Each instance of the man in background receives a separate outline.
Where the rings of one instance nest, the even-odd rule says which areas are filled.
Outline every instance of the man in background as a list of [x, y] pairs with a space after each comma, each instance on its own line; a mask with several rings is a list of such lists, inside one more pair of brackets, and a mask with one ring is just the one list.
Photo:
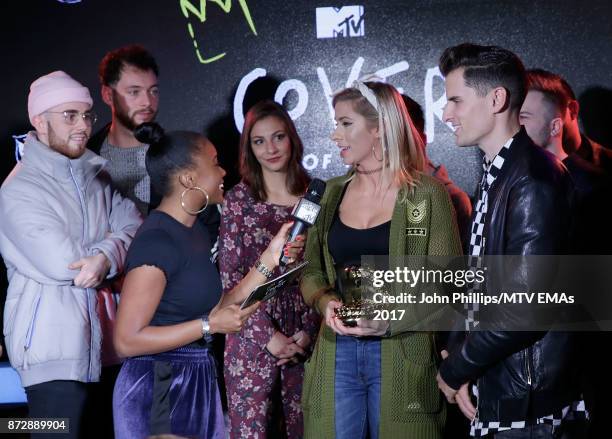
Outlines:
[[[569, 123], [569, 131], [575, 134], [577, 129], [576, 122], [569, 115], [577, 112], [577, 104], [571, 87], [561, 76], [541, 69], [534, 69], [527, 72], [528, 92], [520, 113], [520, 121], [533, 141], [539, 146], [556, 155], [568, 169], [574, 181], [576, 191], [573, 206], [574, 224], [572, 228], [572, 243], [571, 254], [576, 255], [600, 255], [609, 254], [612, 250], [612, 233], [610, 229], [610, 202], [612, 193], [609, 174], [598, 164], [605, 163], [606, 151], [582, 134], [582, 143], [590, 152], [586, 157], [569, 145], [564, 146], [564, 142], [576, 137], [567, 133]], [[598, 356], [601, 346], [610, 346], [610, 334], [603, 332], [585, 332], [580, 334], [584, 369], [583, 373], [585, 382], [585, 400], [591, 416], [591, 428], [590, 437], [595, 438], [604, 437], [607, 433], [606, 418], [610, 404], [607, 397], [612, 391], [608, 380], [600, 380], [606, 373], [604, 364]]]
[[[596, 167], [601, 169], [607, 174], [612, 175], [612, 150], [606, 148], [590, 139], [580, 131], [578, 120], [580, 106], [571, 87], [564, 78], [556, 74], [540, 69], [534, 69], [529, 71], [530, 94], [527, 95], [526, 104], [530, 108], [526, 108], [521, 123], [525, 122], [528, 133], [535, 143], [542, 147], [555, 148], [551, 152], [563, 157], [573, 154]], [[538, 113], [529, 113], [533, 106], [545, 110]], [[537, 132], [528, 125], [540, 127]]]
[[135, 203], [143, 216], [147, 215], [150, 208], [158, 205], [159, 199], [152, 192], [149, 177], [146, 170], [145, 159], [148, 146], [138, 141], [133, 134], [134, 128], [142, 123], [155, 120], [159, 105], [158, 66], [152, 55], [140, 45], [130, 45], [108, 52], [99, 64], [99, 77], [101, 85], [101, 95], [104, 102], [112, 109], [112, 121], [95, 134], [88, 143], [89, 148], [109, 161], [108, 169], [115, 187], [126, 197]]
[[[158, 114], [160, 90], [158, 81], [159, 69], [157, 62], [150, 52], [140, 45], [128, 45], [108, 52], [103, 58], [98, 68], [102, 99], [111, 109], [112, 117], [111, 122], [93, 135], [87, 147], [108, 160], [108, 169], [115, 187], [126, 197], [132, 200], [144, 216], [157, 206], [162, 198], [152, 190], [146, 169], [145, 160], [148, 145], [142, 144], [136, 139], [133, 133], [134, 128], [142, 123], [155, 120]], [[216, 207], [211, 207], [203, 212], [198, 218], [207, 228], [212, 240], [213, 253], [211, 256], [216, 262], [218, 229], [220, 221], [219, 212]]]

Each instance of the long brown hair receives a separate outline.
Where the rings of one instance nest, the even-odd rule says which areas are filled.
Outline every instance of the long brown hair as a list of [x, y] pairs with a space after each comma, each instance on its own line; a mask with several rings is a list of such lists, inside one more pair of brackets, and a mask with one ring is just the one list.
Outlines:
[[243, 129], [240, 140], [239, 153], [240, 172], [242, 179], [249, 188], [252, 196], [258, 201], [265, 201], [267, 197], [261, 166], [254, 154], [251, 147], [250, 135], [253, 127], [258, 121], [268, 117], [275, 117], [282, 121], [284, 125], [291, 144], [291, 153], [287, 168], [287, 188], [290, 194], [298, 196], [304, 193], [310, 181], [310, 177], [302, 164], [303, 150], [303, 144], [289, 115], [282, 106], [273, 101], [267, 100], [258, 102], [247, 112]]

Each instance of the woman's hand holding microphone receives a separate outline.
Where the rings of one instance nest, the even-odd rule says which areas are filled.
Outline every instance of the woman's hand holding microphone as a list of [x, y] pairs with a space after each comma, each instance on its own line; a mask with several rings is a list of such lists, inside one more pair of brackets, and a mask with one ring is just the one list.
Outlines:
[[[286, 241], [293, 222], [288, 222], [283, 225], [260, 256], [259, 260], [263, 267], [256, 268], [258, 272], [269, 277], [267, 273], [271, 274], [278, 265], [282, 254], [289, 258], [289, 263], [293, 263], [297, 260], [305, 245], [305, 236], [299, 235], [294, 241], [287, 243]], [[223, 306], [224, 298], [210, 312], [209, 317], [210, 333], [235, 333], [241, 330], [245, 322], [257, 309], [260, 303], [259, 301], [246, 308], [241, 310], [239, 303], [235, 303]], [[262, 282], [255, 282], [247, 276], [243, 280], [239, 285], [246, 282], [253, 287], [244, 287], [246, 294]], [[234, 290], [228, 295], [232, 296]]]

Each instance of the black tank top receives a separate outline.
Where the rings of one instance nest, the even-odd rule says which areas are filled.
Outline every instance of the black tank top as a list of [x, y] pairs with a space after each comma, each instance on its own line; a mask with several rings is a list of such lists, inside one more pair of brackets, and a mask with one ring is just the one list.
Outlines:
[[[328, 234], [328, 247], [335, 263], [338, 266], [345, 266], [351, 264], [361, 264], [361, 259], [362, 255], [387, 255], [389, 252], [389, 237], [391, 221], [366, 229], [356, 229], [346, 225], [340, 220], [338, 207], [336, 210], [332, 224]], [[346, 189], [345, 185], [340, 202], [344, 196]]]

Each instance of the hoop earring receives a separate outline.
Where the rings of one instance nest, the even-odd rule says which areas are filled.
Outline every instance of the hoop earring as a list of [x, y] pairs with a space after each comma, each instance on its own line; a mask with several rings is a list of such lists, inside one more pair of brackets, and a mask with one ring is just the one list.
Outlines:
[[[209, 201], [209, 196], [207, 192], [203, 189], [197, 186], [187, 188], [182, 192], [181, 197], [181, 206], [183, 210], [187, 213], [191, 215], [196, 215], [202, 212], [208, 207]], [[186, 202], [185, 204], [184, 199], [185, 195], [191, 190], [197, 190], [204, 194], [206, 201], [205, 205], [200, 210], [194, 211], [189, 210], [186, 206]]]
[[372, 145], [372, 154], [377, 161], [382, 162], [384, 158], [384, 151], [383, 153], [383, 157], [380, 158], [380, 160], [377, 156], [376, 158], [375, 149], [374, 145]]

